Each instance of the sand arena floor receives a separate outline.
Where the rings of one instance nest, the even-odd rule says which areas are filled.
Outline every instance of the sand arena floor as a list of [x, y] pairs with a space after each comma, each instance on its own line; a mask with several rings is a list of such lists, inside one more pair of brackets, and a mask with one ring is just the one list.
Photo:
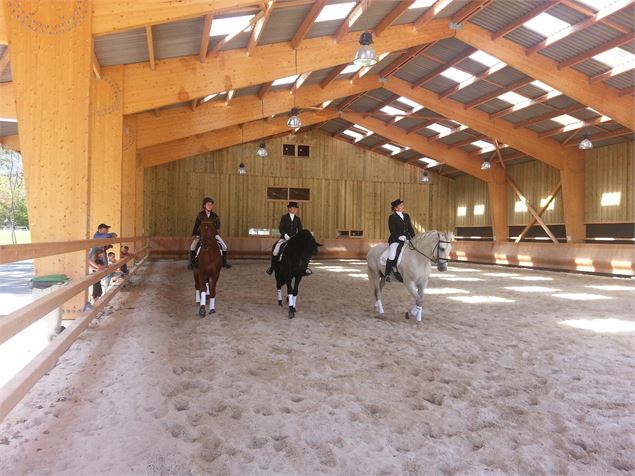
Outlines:
[[265, 274], [266, 261], [234, 260], [234, 267], [221, 273], [215, 317], [198, 318], [192, 278], [183, 261], [156, 261], [145, 264], [127, 289], [121, 293], [0, 426], [0, 473], [13, 476], [38, 474], [71, 475], [333, 474], [342, 475], [524, 474], [624, 475], [635, 472], [635, 405], [633, 400], [635, 373], [635, 280], [451, 263], [449, 272], [432, 274], [421, 325], [402, 317], [413, 302], [402, 284], [388, 284], [384, 292], [385, 318], [376, 317], [364, 261], [313, 261], [314, 275], [301, 282], [297, 319], [289, 321], [285, 310], [277, 305], [273, 279]]

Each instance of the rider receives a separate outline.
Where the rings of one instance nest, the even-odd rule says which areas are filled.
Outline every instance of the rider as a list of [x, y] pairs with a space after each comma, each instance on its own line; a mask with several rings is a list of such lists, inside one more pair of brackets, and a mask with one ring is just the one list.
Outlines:
[[298, 203], [294, 201], [290, 201], [287, 206], [288, 212], [287, 214], [282, 215], [279, 226], [279, 229], [281, 237], [276, 244], [273, 251], [271, 261], [271, 266], [266, 270], [267, 274], [273, 274], [274, 266], [282, 245], [303, 229], [301, 221], [299, 216], [297, 216], [298, 208]]
[[190, 248], [190, 262], [188, 266], [189, 269], [193, 269], [196, 257], [197, 250], [200, 240], [200, 226], [202, 221], [207, 220], [211, 220], [215, 225], [217, 233], [215, 237], [221, 249], [222, 253], [223, 267], [228, 268], [233, 266], [227, 262], [228, 247], [227, 246], [219, 234], [221, 225], [219, 216], [213, 211], [214, 205], [214, 200], [209, 197], [205, 197], [202, 202], [202, 206], [203, 210], [198, 214], [193, 228], [192, 235], [194, 238]]
[[[390, 233], [389, 240], [389, 245], [390, 249], [385, 271], [386, 281], [390, 281], [390, 274], [393, 267], [396, 266], [400, 252], [406, 240], [410, 240], [415, 234], [409, 215], [404, 213], [405, 203], [399, 198], [390, 203], [393, 211], [389, 217], [388, 224]], [[403, 278], [395, 268], [394, 274], [399, 282], [403, 282]]]

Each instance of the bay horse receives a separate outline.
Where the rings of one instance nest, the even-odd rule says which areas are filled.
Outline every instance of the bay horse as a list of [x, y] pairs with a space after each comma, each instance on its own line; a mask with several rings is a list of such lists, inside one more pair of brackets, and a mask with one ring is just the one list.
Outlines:
[[[417, 322], [421, 322], [422, 314], [422, 307], [425, 289], [432, 271], [432, 264], [436, 265], [438, 271], [443, 272], [447, 270], [449, 256], [451, 249], [452, 233], [444, 233], [434, 230], [419, 234], [406, 243], [402, 251], [398, 268], [403, 278], [404, 285], [415, 299], [415, 305], [405, 313], [406, 320], [414, 316]], [[387, 278], [381, 272], [385, 267], [385, 261], [382, 266], [382, 256], [388, 248], [388, 244], [380, 244], [371, 248], [367, 255], [368, 275], [369, 281], [374, 289], [375, 299], [375, 308], [380, 315], [384, 314], [381, 293]]]
[[209, 220], [204, 220], [200, 226], [200, 248], [193, 272], [196, 291], [196, 303], [199, 304], [199, 317], [205, 317], [206, 313], [205, 307], [206, 303], [206, 299], [209, 295], [209, 314], [216, 313], [215, 307], [216, 289], [222, 266], [222, 257], [219, 245], [215, 237], [217, 233], [216, 223]]
[[318, 247], [323, 246], [315, 241], [315, 239], [309, 230], [304, 229], [299, 232], [288, 240], [282, 253], [281, 259], [275, 261], [274, 270], [278, 299], [278, 304], [282, 307], [282, 285], [286, 283], [288, 296], [289, 310], [288, 315], [289, 319], [295, 319], [297, 298], [299, 286], [302, 277], [310, 275], [311, 271], [308, 267], [310, 260], [318, 251]]

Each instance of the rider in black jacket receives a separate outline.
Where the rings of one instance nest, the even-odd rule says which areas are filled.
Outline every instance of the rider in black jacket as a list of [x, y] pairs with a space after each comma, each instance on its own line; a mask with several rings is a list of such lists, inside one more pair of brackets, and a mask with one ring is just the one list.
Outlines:
[[278, 256], [281, 246], [292, 237], [294, 236], [303, 229], [301, 220], [299, 216], [297, 216], [298, 208], [298, 203], [294, 201], [290, 201], [287, 206], [288, 210], [288, 213], [282, 216], [279, 224], [279, 229], [281, 237], [276, 244], [273, 250], [270, 267], [266, 270], [267, 274], [272, 274], [274, 269], [275, 262]]
[[[405, 204], [399, 197], [391, 203], [393, 213], [390, 215], [388, 223], [390, 233], [389, 242], [390, 250], [385, 272], [386, 280], [390, 282], [390, 275], [392, 268], [396, 265], [400, 253], [404, 243], [414, 237], [415, 232], [412, 226], [410, 218], [408, 214], [404, 212]], [[395, 269], [394, 274], [398, 281], [404, 282], [399, 272]]]

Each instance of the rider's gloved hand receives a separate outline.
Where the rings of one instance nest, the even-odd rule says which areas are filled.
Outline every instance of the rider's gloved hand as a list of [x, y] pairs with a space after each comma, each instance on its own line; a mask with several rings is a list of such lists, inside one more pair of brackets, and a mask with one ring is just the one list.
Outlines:
[[284, 236], [285, 240], [289, 240], [290, 238], [291, 237], [287, 234], [284, 234]]
[[404, 235], [402, 235], [398, 237], [399, 240], [403, 242], [406, 241], [406, 236]]

